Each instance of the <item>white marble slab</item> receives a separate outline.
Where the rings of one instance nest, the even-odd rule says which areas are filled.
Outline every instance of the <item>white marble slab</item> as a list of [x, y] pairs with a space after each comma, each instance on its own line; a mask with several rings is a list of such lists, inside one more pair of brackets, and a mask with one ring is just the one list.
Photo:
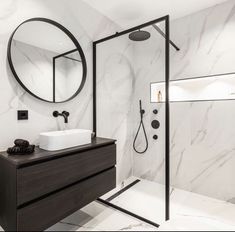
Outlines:
[[[235, 205], [230, 203], [190, 192], [175, 188], [171, 188], [170, 206], [170, 211], [171, 219], [169, 224], [165, 223], [164, 215], [165, 211], [165, 200], [164, 196], [165, 186], [154, 182], [148, 181], [142, 179], [141, 181], [113, 200], [111, 202], [116, 204], [132, 212], [140, 215], [161, 225], [160, 230], [172, 229], [181, 230], [199, 230], [203, 231], [208, 230], [212, 231], [217, 230], [222, 231], [226, 230], [233, 231], [235, 230], [235, 223], [234, 219], [235, 215]], [[134, 176], [129, 179], [134, 181]]]
[[55, 225], [48, 229], [48, 231], [156, 231], [156, 227], [152, 226], [120, 212], [102, 205], [102, 204], [94, 202], [87, 206], [68, 217], [63, 220], [59, 223]]
[[234, 29], [235, 17], [234, 11], [235, 7], [234, 0], [226, 1], [226, 2], [179, 19], [172, 22], [171, 25], [171, 38], [180, 48], [179, 52], [172, 50], [171, 57], [171, 79], [182, 79], [213, 74], [226, 73], [235, 71], [234, 68], [233, 61], [235, 57], [235, 47], [234, 43], [235, 33]]

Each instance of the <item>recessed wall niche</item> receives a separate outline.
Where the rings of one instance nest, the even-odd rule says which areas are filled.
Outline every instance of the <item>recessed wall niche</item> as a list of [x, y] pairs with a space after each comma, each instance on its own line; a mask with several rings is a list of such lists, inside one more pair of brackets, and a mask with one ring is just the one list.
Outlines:
[[[221, 75], [205, 77], [177, 80], [170, 81], [170, 91], [169, 89], [170, 97], [170, 102], [195, 101], [199, 101], [222, 100], [235, 100], [235, 74], [224, 74], [226, 75]], [[151, 94], [150, 93], [151, 99], [151, 103], [165, 102], [165, 82], [159, 82], [150, 84]]]

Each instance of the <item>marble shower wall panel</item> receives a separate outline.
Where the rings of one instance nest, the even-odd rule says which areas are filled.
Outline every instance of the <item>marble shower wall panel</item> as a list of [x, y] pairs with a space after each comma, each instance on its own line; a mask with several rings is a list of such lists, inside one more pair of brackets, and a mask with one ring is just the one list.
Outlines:
[[97, 45], [97, 135], [103, 137], [117, 139], [117, 181], [119, 183], [132, 175], [132, 168], [133, 164], [132, 159], [132, 124], [133, 126], [131, 110], [133, 99], [134, 76], [133, 63], [133, 48], [132, 43], [128, 40], [126, 36], [123, 36]]
[[178, 52], [172, 50], [171, 65], [171, 79], [183, 79], [214, 74], [235, 72], [234, 62], [235, 58], [235, 42], [234, 44], [235, 32], [234, 28], [235, 22], [235, 2], [231, 0], [224, 3], [188, 16], [171, 22], [171, 39], [178, 45], [181, 50]]
[[[171, 184], [179, 188], [227, 201], [234, 202], [235, 188], [232, 179], [234, 175], [234, 136], [234, 101], [228, 101], [214, 101], [187, 103], [171, 103]], [[234, 72], [234, 67], [233, 63], [235, 56], [235, 48], [234, 43], [235, 33], [235, 5], [234, 1], [229, 1], [224, 3], [175, 21], [171, 25], [171, 36], [177, 43], [181, 49], [179, 53], [171, 52], [171, 79], [185, 79], [197, 76], [203, 76], [213, 74], [220, 74]]]
[[183, 189], [227, 201], [233, 201], [235, 194], [235, 187], [233, 182], [235, 159], [235, 150], [234, 139], [235, 133], [234, 129], [235, 125], [234, 119], [235, 115], [235, 111], [231, 101], [224, 101], [220, 102], [188, 103], [176, 103], [171, 105], [171, 114], [175, 116], [171, 118], [171, 182], [173, 186], [177, 186]]
[[[80, 0], [46, 0], [0, 0], [0, 55], [0, 115], [0, 150], [5, 150], [8, 146], [12, 146], [13, 140], [17, 138], [24, 138], [30, 140], [31, 143], [38, 143], [38, 136], [40, 132], [47, 131], [56, 130], [64, 127], [63, 120], [52, 117], [53, 110], [66, 110], [70, 112], [68, 128], [83, 128], [92, 129], [92, 41], [113, 33], [120, 29], [117, 25], [96, 11]], [[12, 75], [9, 69], [6, 57], [7, 55], [7, 45], [9, 37], [15, 28], [23, 21], [33, 17], [45, 17], [57, 21], [66, 27], [75, 35], [84, 51], [86, 57], [88, 69], [87, 79], [84, 88], [78, 96], [70, 102], [61, 104], [51, 104], [40, 101], [32, 97], [21, 88]], [[16, 115], [18, 109], [24, 109], [29, 110], [29, 121], [17, 121]]]

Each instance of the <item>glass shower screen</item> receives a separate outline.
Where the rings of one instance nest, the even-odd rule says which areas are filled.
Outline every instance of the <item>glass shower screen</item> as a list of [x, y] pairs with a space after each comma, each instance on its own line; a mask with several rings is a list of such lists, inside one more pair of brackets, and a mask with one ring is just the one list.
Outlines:
[[[141, 30], [143, 37], [141, 40], [141, 34], [132, 35], [131, 32], [138, 32], [138, 30], [128, 30], [113, 37], [94, 42], [94, 68], [95, 92], [94, 101], [95, 116], [94, 121], [96, 136], [117, 139], [117, 188], [100, 198], [105, 202], [132, 215], [148, 221], [154, 225], [158, 225], [169, 218], [169, 106], [168, 95], [169, 73], [169, 62], [168, 17], [164, 17], [146, 24]], [[155, 91], [157, 102], [151, 103], [150, 88], [152, 82], [164, 82], [164, 95], [161, 89]], [[136, 42], [133, 36], [137, 36]]]

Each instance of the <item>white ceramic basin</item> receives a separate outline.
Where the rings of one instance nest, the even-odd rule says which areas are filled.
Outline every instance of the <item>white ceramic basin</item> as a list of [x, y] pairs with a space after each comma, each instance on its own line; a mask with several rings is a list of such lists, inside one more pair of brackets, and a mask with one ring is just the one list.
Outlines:
[[39, 147], [42, 149], [50, 151], [54, 151], [68, 148], [91, 143], [91, 137], [92, 131], [90, 130], [77, 129], [73, 129], [71, 130], [57, 131], [41, 133], [40, 135], [39, 142]]

